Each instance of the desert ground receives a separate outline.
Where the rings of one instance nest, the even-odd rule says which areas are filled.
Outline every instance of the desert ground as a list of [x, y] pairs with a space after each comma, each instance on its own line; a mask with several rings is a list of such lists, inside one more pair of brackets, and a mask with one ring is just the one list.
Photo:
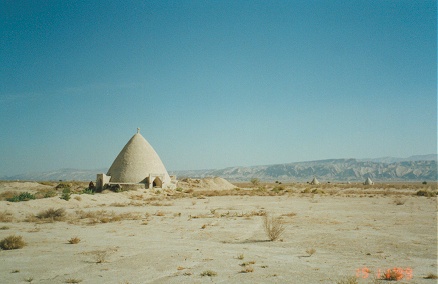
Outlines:
[[[437, 210], [436, 183], [377, 183], [371, 187], [358, 184], [329, 184], [313, 185], [302, 183], [235, 184], [235, 187], [220, 179], [182, 181], [176, 190], [136, 189], [120, 192], [105, 191], [93, 194], [84, 190], [89, 183], [73, 182], [0, 182], [0, 241], [12, 236], [21, 237], [25, 244], [22, 248], [0, 250], [0, 283], [387, 283], [381, 279], [387, 270], [397, 268], [399, 283], [436, 283], [437, 279], [426, 279], [437, 275]], [[264, 229], [265, 214], [285, 229], [276, 240], [271, 241]], [[5, 200], [24, 192], [32, 194], [38, 199], [16, 202]], [[62, 199], [64, 190], [69, 198]]]

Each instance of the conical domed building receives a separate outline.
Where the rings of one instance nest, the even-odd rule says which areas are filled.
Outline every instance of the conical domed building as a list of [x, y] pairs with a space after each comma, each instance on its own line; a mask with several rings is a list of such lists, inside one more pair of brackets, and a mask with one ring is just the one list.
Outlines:
[[145, 188], [150, 188], [155, 187], [166, 188], [171, 187], [171, 179], [164, 165], [158, 155], [152, 147], [140, 133], [138, 128], [137, 133], [130, 139], [118, 155], [114, 161], [106, 174], [98, 174], [96, 187], [101, 189], [107, 184], [117, 184], [121, 185], [126, 184], [144, 184]]
[[367, 177], [367, 178], [363, 184], [366, 185], [374, 185], [374, 182], [369, 178], [371, 177]]
[[315, 185], [320, 184], [320, 183], [316, 178], [315, 176], [312, 181], [311, 180], [310, 184]]

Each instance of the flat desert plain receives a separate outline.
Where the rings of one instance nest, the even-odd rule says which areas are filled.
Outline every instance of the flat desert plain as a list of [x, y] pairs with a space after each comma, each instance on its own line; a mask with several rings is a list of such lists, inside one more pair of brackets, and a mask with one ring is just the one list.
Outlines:
[[[236, 184], [238, 188], [233, 189], [207, 185], [202, 189], [202, 182], [186, 183], [176, 190], [138, 189], [116, 193], [108, 191], [92, 195], [80, 193], [88, 184], [75, 182], [60, 186], [56, 183], [16, 182], [0, 182], [0, 241], [12, 235], [21, 237], [26, 244], [22, 249], [0, 250], [0, 283], [387, 283], [379, 279], [390, 269], [397, 268], [399, 283], [436, 283], [437, 279], [424, 279], [437, 274], [437, 196], [417, 196], [419, 190], [436, 193], [436, 184], [377, 184], [372, 186], [337, 184], [312, 185], [306, 184]], [[270, 241], [264, 229], [264, 219], [266, 214], [284, 227], [284, 232], [274, 241]], [[36, 195], [39, 199], [10, 203], [6, 198], [26, 191]], [[63, 187], [69, 187], [73, 193], [68, 201], [60, 198]]]

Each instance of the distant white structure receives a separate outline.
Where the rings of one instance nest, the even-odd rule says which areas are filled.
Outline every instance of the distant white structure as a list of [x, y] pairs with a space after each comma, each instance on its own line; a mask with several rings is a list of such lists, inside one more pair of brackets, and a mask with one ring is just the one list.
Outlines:
[[363, 184], [366, 185], [374, 185], [374, 182], [369, 178], [371, 177], [368, 177]]
[[311, 180], [310, 184], [315, 185], [320, 184], [320, 183], [316, 178], [315, 176], [312, 181]]
[[144, 188], [152, 188], [156, 187], [163, 188], [173, 188], [175, 185], [158, 155], [152, 147], [140, 133], [140, 129], [138, 127], [137, 132], [127, 143], [113, 162], [106, 175], [102, 173], [97, 175], [96, 187], [100, 189], [104, 188], [106, 184], [118, 184], [123, 186], [123, 184], [144, 184]]

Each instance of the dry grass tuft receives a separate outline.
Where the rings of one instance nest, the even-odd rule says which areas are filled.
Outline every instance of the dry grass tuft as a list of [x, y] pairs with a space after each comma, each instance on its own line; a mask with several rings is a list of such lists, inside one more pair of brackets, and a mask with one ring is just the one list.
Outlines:
[[12, 222], [13, 220], [13, 214], [9, 212], [5, 211], [1, 212], [0, 213], [0, 222]]
[[5, 191], [0, 194], [0, 200], [5, 200], [13, 198], [15, 196], [19, 195], [19, 193], [15, 191]]
[[283, 222], [280, 217], [276, 217], [270, 216], [266, 214], [263, 219], [263, 226], [266, 233], [270, 241], [274, 241], [278, 239], [283, 233], [285, 229], [284, 223]]
[[241, 270], [240, 273], [252, 273], [254, 270], [255, 269], [251, 266], [245, 266], [247, 267], [243, 267], [245, 268]]
[[396, 281], [400, 280], [404, 277], [403, 270], [398, 268], [392, 268], [394, 269], [389, 269], [382, 275], [381, 279], [389, 281]]
[[438, 279], [438, 276], [437, 275], [433, 273], [430, 273], [426, 276], [422, 278], [427, 279]]
[[23, 241], [22, 236], [11, 235], [7, 237], [0, 241], [0, 248], [4, 250], [20, 249], [24, 247], [27, 244]]
[[81, 240], [80, 238], [76, 237], [72, 237], [68, 242], [71, 244], [78, 244]]
[[314, 248], [310, 248], [306, 250], [306, 252], [309, 256], [309, 257], [313, 255], [316, 251]]
[[404, 205], [406, 201], [406, 200], [399, 197], [397, 197], [394, 199], [394, 203], [397, 205]]
[[108, 253], [107, 251], [96, 251], [95, 254], [95, 262], [98, 263], [103, 263], [107, 261]]
[[199, 275], [204, 276], [210, 276], [210, 277], [218, 275], [217, 274], [217, 272], [211, 270], [208, 270], [204, 271]]
[[64, 221], [66, 216], [66, 213], [64, 208], [60, 208], [56, 209], [52, 208], [49, 208], [49, 209], [41, 211], [37, 214], [33, 216], [28, 216], [26, 219], [27, 222], [36, 222], [40, 221], [45, 222]]
[[136, 212], [128, 212], [117, 214], [113, 211], [109, 212], [105, 210], [91, 211], [76, 210], [76, 215], [79, 220], [88, 220], [88, 224], [108, 223], [121, 221], [124, 220], [138, 220], [142, 219], [141, 214]]
[[338, 284], [357, 284], [359, 283], [357, 277], [353, 276], [347, 276], [349, 277], [345, 277], [342, 279], [335, 282]]
[[65, 280], [65, 283], [79, 283], [83, 281], [81, 279], [69, 278]]

